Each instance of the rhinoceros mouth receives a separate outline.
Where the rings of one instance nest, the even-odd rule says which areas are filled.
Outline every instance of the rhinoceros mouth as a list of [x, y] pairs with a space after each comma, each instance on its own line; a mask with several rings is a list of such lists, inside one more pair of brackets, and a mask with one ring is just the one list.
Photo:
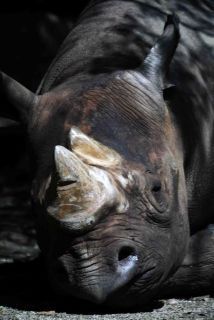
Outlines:
[[[78, 278], [74, 279], [72, 275], [65, 272], [65, 266], [60, 262], [56, 264], [57, 268], [51, 275], [51, 281], [53, 288], [56, 292], [56, 293], [67, 297], [72, 296], [82, 300], [87, 300], [93, 303], [116, 307], [125, 307], [123, 303], [132, 305], [137, 304], [140, 296], [140, 302], [144, 303], [144, 296], [147, 302], [148, 290], [150, 297], [154, 284], [153, 277], [159, 284], [159, 280], [162, 277], [153, 276], [157, 266], [155, 265], [149, 266], [145, 268], [140, 272], [137, 270], [132, 274], [130, 275], [130, 279], [126, 279], [123, 284], [116, 286], [116, 279], [110, 285], [110, 277], [104, 275], [97, 278], [96, 283], [92, 281], [93, 275], [82, 275], [81, 280]], [[94, 286], [89, 286], [91, 282]], [[142, 288], [142, 283], [144, 284], [143, 289]], [[56, 271], [57, 275], [56, 277], [55, 271]]]

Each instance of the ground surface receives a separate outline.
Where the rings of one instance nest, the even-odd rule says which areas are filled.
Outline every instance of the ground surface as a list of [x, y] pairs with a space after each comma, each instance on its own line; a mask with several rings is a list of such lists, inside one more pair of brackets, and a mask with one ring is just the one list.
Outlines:
[[128, 319], [137, 320], [143, 319], [147, 320], [166, 319], [164, 320], [171, 319], [169, 320], [178, 319], [210, 319], [210, 320], [214, 318], [214, 301], [208, 297], [200, 297], [190, 300], [180, 300], [172, 299], [165, 302], [163, 307], [159, 309], [149, 312], [144, 312], [116, 314], [101, 314], [103, 315], [95, 314], [85, 315], [77, 314], [55, 313], [55, 311], [37, 312], [30, 312], [22, 311], [10, 308], [0, 307], [0, 319], [3, 320], [52, 320], [58, 319], [59, 320], [73, 320], [82, 319], [80, 320], [89, 319], [98, 320], [103, 319], [108, 320], [124, 320]]

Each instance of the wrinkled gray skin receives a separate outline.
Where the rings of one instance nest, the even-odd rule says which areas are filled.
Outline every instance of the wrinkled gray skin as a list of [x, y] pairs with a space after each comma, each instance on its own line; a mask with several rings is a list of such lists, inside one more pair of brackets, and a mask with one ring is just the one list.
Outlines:
[[[211, 0], [200, 4], [195, 0], [193, 8], [190, 1], [170, 1], [170, 7], [163, 1], [141, 1], [109, 0], [105, 1], [92, 1], [62, 45], [57, 56], [46, 74], [36, 96], [2, 73], [2, 88], [9, 99], [17, 108], [28, 131], [35, 174], [32, 190], [33, 203], [38, 219], [38, 240], [46, 262], [52, 285], [58, 293], [77, 296], [93, 302], [125, 307], [145, 303], [158, 296], [212, 291], [214, 275], [213, 247], [214, 243], [213, 228], [213, 152], [213, 49], [209, 37], [213, 36]], [[109, 175], [126, 205], [122, 206], [118, 195], [112, 200], [108, 200], [89, 223], [86, 218], [77, 223], [69, 210], [63, 211], [61, 201], [67, 197], [64, 192], [75, 186], [76, 180], [62, 178], [56, 158], [61, 159], [55, 148], [57, 144], [75, 153], [69, 137], [70, 129], [77, 127], [88, 136], [115, 151], [121, 160], [117, 166], [111, 167], [87, 163], [87, 170], [98, 167]], [[161, 36], [168, 13], [175, 11], [180, 20], [180, 41], [176, 20], [171, 19], [165, 27], [165, 33]], [[176, 84], [176, 88], [168, 88], [170, 83]], [[100, 202], [98, 196], [95, 204]], [[87, 217], [85, 212], [80, 216]]]

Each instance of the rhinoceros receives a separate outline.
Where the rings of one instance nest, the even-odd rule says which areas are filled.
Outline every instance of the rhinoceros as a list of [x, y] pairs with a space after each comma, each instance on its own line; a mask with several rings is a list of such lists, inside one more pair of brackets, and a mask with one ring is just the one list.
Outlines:
[[[99, 303], [123, 307], [145, 304], [153, 299], [164, 295], [193, 294], [212, 291], [214, 279], [214, 266], [213, 249], [214, 245], [213, 218], [214, 199], [213, 130], [214, 112], [213, 105], [213, 65], [211, 4], [173, 1], [119, 0], [92, 0], [60, 47], [58, 53], [43, 79], [36, 94], [32, 92], [4, 73], [1, 73], [1, 90], [18, 112], [29, 139], [34, 177], [32, 184], [32, 202], [37, 218], [38, 241], [43, 255], [51, 284], [57, 293]], [[197, 21], [193, 18], [194, 14], [199, 17]]]

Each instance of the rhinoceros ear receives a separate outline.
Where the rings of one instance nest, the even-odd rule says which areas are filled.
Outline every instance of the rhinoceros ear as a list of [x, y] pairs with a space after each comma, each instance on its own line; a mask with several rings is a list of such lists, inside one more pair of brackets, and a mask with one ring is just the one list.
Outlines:
[[165, 88], [166, 76], [168, 72], [170, 63], [178, 44], [180, 36], [179, 29], [178, 18], [174, 15], [168, 15], [166, 23], [164, 29], [163, 33], [156, 43], [152, 48], [140, 68], [140, 70], [146, 78], [150, 80], [159, 90], [163, 90]]
[[0, 90], [6, 98], [17, 110], [20, 116], [21, 121], [25, 123], [29, 122], [28, 121], [29, 115], [32, 109], [32, 108], [36, 103], [38, 98], [36, 94], [33, 93], [15, 80], [4, 73], [0, 71]]
[[81, 159], [83, 160], [83, 162], [94, 166], [106, 168], [115, 168], [121, 165], [121, 158], [117, 152], [112, 149], [107, 147], [90, 137], [86, 135], [77, 128], [76, 127], [72, 127], [69, 134], [71, 150]]

